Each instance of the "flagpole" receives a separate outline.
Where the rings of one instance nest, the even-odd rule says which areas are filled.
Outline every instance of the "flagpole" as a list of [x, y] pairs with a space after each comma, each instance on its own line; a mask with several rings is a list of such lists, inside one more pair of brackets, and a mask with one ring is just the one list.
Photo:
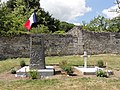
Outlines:
[[[32, 40], [32, 36], [30, 32], [30, 30], [28, 31], [29, 33], [29, 37], [30, 35], [29, 41], [30, 39], [29, 46], [29, 51], [30, 49], [29, 57], [31, 60], [31, 52]], [[28, 14], [29, 8], [29, 1], [27, 0], [27, 12]], [[27, 18], [29, 18], [29, 15], [27, 14]]]
[[[29, 53], [30, 56], [29, 56], [31, 60], [31, 53], [32, 51], [31, 52], [32, 46], [32, 34], [30, 32], [31, 27], [33, 23], [36, 23], [36, 12], [34, 10], [34, 13], [33, 13], [25, 24], [25, 27], [29, 30], [30, 38], [30, 45], [29, 43], [30, 49], [30, 55]], [[27, 1], [27, 8], [28, 6], [27, 11], [28, 13], [29, 9], [29, 1]], [[38, 33], [37, 30], [36, 28], [36, 33]], [[31, 22], [32, 22], [32, 23], [31, 24]]]
[[[30, 52], [29, 56], [30, 54], [30, 60], [31, 58], [31, 51], [32, 47], [31, 49], [32, 45], [32, 35], [30, 33]], [[30, 32], [30, 31], [29, 30], [29, 32]]]
[[[32, 36], [30, 32], [30, 31], [29, 29], [30, 37], [30, 49], [29, 47], [30, 51], [30, 55], [29, 53], [30, 62], [31, 60], [31, 56], [32, 58], [31, 54], [32, 44]], [[29, 1], [27, 0], [27, 8], [28, 6], [27, 12], [29, 12]], [[29, 18], [29, 17], [28, 16], [28, 18]]]

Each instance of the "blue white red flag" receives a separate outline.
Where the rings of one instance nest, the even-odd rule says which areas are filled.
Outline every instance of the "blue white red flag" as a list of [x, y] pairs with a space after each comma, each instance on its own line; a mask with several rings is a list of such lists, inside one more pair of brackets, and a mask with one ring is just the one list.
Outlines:
[[24, 25], [27, 30], [30, 30], [33, 23], [36, 23], [36, 16], [35, 12], [34, 12], [27, 21]]

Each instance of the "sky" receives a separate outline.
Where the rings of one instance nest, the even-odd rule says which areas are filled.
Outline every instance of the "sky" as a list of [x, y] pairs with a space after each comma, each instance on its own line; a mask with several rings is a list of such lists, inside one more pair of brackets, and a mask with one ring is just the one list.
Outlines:
[[[117, 16], [118, 16], [118, 14], [114, 12], [110, 12], [117, 7], [114, 3], [115, 3], [116, 0], [40, 0], [40, 5], [44, 10], [49, 12], [52, 16], [53, 17], [60, 20], [60, 21], [64, 21], [78, 25], [82, 23], [83, 21], [88, 22], [99, 15], [106, 16], [104, 17], [109, 18], [111, 19]], [[1, 1], [5, 1], [7, 0], [3, 0]]]

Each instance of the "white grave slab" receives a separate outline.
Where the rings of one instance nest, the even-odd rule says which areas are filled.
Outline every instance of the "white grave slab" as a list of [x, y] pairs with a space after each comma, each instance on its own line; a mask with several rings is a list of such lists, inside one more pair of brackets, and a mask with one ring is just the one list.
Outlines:
[[91, 68], [86, 68], [82, 67], [84, 68], [80, 67], [73, 67], [76, 69], [81, 72], [85, 75], [95, 75], [97, 70], [102, 69], [100, 70], [105, 70], [105, 68], [100, 68], [96, 66], [97, 67]]
[[[52, 76], [53, 76], [55, 71], [53, 66], [46, 66], [46, 69], [40, 69], [36, 71], [43, 77]], [[29, 66], [26, 66], [22, 68], [17, 71], [15, 76], [18, 77], [24, 77], [28, 76], [28, 73], [30, 70]]]

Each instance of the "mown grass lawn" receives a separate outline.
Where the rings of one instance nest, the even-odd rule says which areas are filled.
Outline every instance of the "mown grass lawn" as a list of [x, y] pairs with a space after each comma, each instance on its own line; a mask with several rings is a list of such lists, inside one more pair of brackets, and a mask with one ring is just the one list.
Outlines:
[[[106, 62], [109, 69], [120, 70], [120, 55], [91, 55], [88, 59], [88, 65], [96, 65], [98, 60], [103, 60], [104, 62], [104, 64], [106, 64]], [[84, 61], [83, 63], [83, 57], [79, 56], [66, 56], [58, 57], [60, 56], [57, 56], [53, 57], [46, 57], [46, 64], [59, 64], [60, 61], [65, 60], [70, 64], [73, 65], [83, 65]]]
[[[35, 80], [27, 79], [13, 79], [15, 80], [9, 79], [0, 79], [0, 90], [120, 90], [120, 75], [116, 76], [114, 75], [107, 78], [102, 78], [94, 76], [95, 77], [77, 77], [73, 76], [73, 77], [64, 76], [60, 76], [60, 78], [56, 78], [40, 79]], [[97, 61], [99, 60], [103, 60], [105, 64], [107, 62], [109, 70], [110, 69], [115, 70], [119, 72], [120, 70], [120, 55], [93, 55], [88, 58], [88, 65], [96, 65]], [[79, 56], [56, 56], [54, 57], [46, 57], [46, 63], [47, 65], [54, 64], [59, 64], [59, 62], [63, 60], [67, 60], [71, 65], [83, 65], [83, 58]], [[29, 66], [29, 58], [18, 58], [16, 59], [9, 59], [2, 61], [0, 61], [0, 74], [5, 73], [3, 72], [8, 72], [13, 68], [17, 66], [19, 66], [21, 60], [24, 60]], [[0, 78], [2, 78], [1, 76]]]

